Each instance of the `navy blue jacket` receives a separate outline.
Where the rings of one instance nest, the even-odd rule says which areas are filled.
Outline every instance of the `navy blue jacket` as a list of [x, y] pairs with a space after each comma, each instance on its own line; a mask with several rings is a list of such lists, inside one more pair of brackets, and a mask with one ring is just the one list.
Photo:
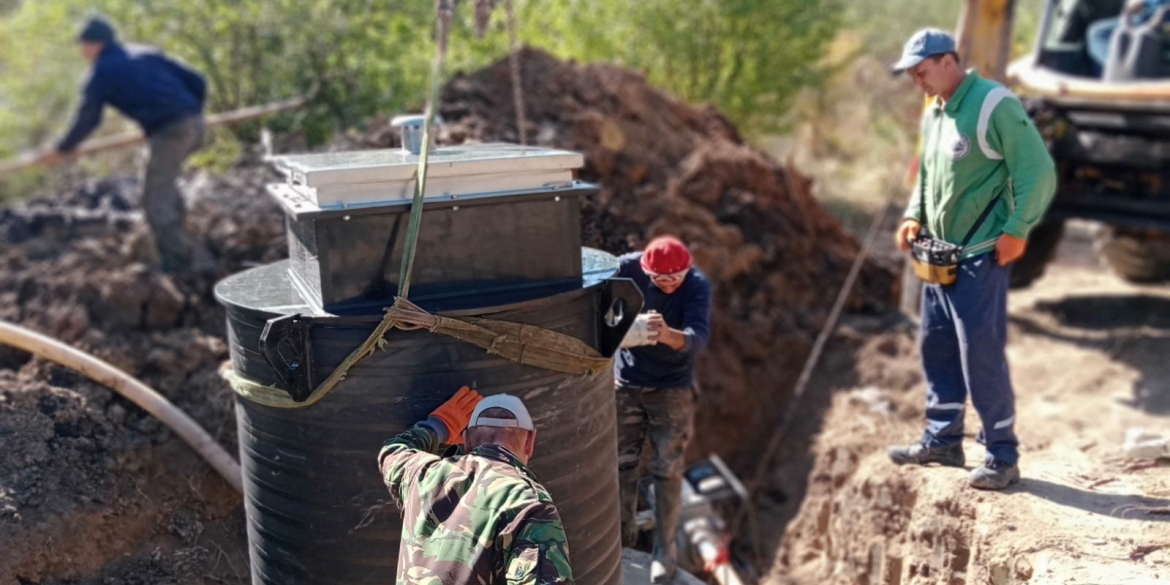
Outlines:
[[71, 129], [58, 145], [58, 151], [70, 152], [100, 124], [104, 105], [108, 103], [139, 124], [148, 136], [170, 123], [202, 112], [206, 94], [206, 83], [200, 74], [168, 58], [156, 49], [147, 47], [112, 44], [105, 48], [95, 62], [89, 79], [85, 85], [82, 104]]
[[679, 289], [668, 295], [656, 287], [640, 267], [641, 251], [620, 256], [618, 277], [629, 278], [635, 282], [645, 297], [644, 313], [653, 310], [661, 314], [668, 326], [684, 332], [686, 341], [683, 350], [677, 351], [664, 344], [622, 349], [615, 360], [615, 378], [619, 386], [635, 386], [651, 388], [672, 388], [690, 386], [694, 380], [695, 357], [708, 346], [710, 335], [710, 320], [712, 289], [707, 277], [697, 268], [691, 268]]

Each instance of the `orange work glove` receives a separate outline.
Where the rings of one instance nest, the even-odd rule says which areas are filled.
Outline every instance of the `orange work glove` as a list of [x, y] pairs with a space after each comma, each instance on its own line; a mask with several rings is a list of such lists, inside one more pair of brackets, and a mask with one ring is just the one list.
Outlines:
[[429, 415], [444, 424], [447, 430], [447, 444], [458, 445], [463, 443], [462, 433], [465, 429], [475, 408], [483, 398], [479, 393], [465, 385], [456, 392], [454, 396]]

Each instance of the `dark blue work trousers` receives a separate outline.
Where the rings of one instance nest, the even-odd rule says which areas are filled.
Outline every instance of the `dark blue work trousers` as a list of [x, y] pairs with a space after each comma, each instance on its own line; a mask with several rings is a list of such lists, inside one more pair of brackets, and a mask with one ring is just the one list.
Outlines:
[[993, 252], [964, 260], [960, 263], [956, 281], [949, 285], [928, 284], [924, 286], [919, 343], [927, 387], [925, 443], [934, 446], [946, 446], [961, 443], [963, 436], [964, 412], [968, 393], [984, 427], [978, 437], [993, 459], [1014, 465], [1018, 459], [1018, 440], [1014, 432], [1015, 412], [1014, 395], [1005, 353], [1007, 318], [1007, 300], [1010, 266], [999, 266]]

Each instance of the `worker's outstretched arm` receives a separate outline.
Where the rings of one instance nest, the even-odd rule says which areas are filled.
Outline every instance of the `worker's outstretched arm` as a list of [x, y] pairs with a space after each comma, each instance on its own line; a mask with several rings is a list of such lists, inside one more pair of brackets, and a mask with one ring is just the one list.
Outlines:
[[450, 399], [433, 412], [429, 418], [384, 443], [378, 457], [379, 467], [384, 481], [394, 499], [401, 503], [403, 494], [410, 493], [410, 487], [423, 480], [427, 472], [442, 460], [436, 453], [442, 443], [461, 444], [463, 432], [475, 407], [482, 398], [476, 391], [463, 387]]
[[566, 536], [555, 507], [550, 504], [538, 504], [534, 509], [526, 514], [519, 528], [513, 535], [512, 543], [506, 559], [506, 580], [508, 585], [574, 585]]
[[441, 460], [435, 453], [441, 444], [440, 435], [430, 423], [420, 422], [410, 429], [386, 441], [378, 456], [380, 470], [385, 483], [394, 499], [401, 503], [403, 493], [409, 493], [410, 486], [421, 480], [429, 467]]
[[105, 101], [105, 86], [96, 71], [87, 83], [83, 95], [83, 101], [77, 112], [71, 128], [65, 136], [57, 145], [57, 151], [64, 153], [70, 153], [100, 125]]

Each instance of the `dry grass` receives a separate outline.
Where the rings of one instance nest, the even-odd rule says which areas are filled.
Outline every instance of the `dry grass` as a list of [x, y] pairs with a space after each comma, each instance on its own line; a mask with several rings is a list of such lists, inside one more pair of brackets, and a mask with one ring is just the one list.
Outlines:
[[[922, 98], [905, 79], [891, 76], [882, 60], [865, 56], [851, 59], [822, 89], [802, 96], [796, 115], [802, 120], [791, 135], [762, 139], [762, 146], [780, 160], [790, 161], [802, 172], [814, 177], [814, 195], [854, 231], [863, 230], [870, 217], [883, 203], [887, 189], [896, 182], [907, 180], [908, 171], [907, 162], [916, 142], [916, 121], [921, 110]], [[860, 46], [855, 38], [843, 36], [835, 44], [835, 51], [849, 53]]]

